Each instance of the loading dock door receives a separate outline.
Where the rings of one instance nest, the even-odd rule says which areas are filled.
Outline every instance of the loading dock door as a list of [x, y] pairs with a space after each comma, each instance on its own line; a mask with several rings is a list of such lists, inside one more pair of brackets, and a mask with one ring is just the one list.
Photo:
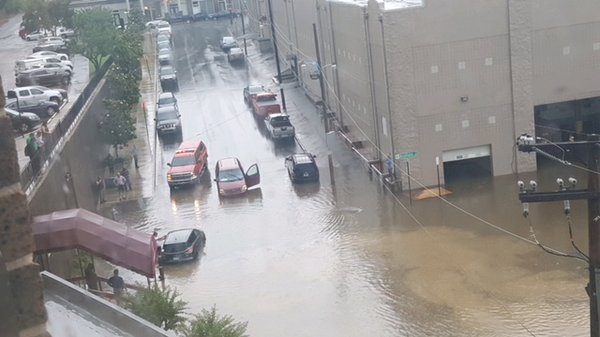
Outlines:
[[492, 168], [491, 145], [482, 145], [480, 146], [444, 151], [442, 155], [444, 168], [444, 179], [446, 184], [467, 179], [492, 176]]

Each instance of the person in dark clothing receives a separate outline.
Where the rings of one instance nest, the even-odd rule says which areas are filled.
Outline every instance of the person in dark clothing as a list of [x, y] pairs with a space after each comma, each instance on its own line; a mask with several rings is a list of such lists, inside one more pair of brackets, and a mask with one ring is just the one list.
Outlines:
[[89, 263], [85, 270], [85, 275], [86, 283], [88, 287], [88, 289], [93, 290], [98, 290], [99, 281], [94, 269], [93, 263]]
[[131, 191], [132, 189], [132, 188], [129, 171], [124, 167], [123, 167], [120, 173], [125, 179], [126, 183], [125, 185], [127, 191]]
[[109, 172], [109, 173], [111, 176], [114, 175], [115, 170], [114, 169], [115, 161], [112, 155], [109, 153], [106, 158], [106, 165], [108, 166]]
[[95, 182], [97, 191], [98, 191], [99, 195], [99, 201], [100, 203], [104, 203], [105, 201], [105, 188], [106, 188], [104, 180], [101, 176], [98, 176]]
[[125, 288], [125, 286], [123, 278], [119, 276], [119, 272], [116, 268], [113, 273], [113, 276], [108, 279], [107, 284], [113, 288], [113, 292], [117, 295], [118, 295], [122, 294]]

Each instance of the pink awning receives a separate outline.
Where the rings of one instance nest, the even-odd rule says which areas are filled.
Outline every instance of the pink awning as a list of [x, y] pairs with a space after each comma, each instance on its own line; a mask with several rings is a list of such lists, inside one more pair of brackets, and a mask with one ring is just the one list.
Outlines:
[[155, 273], [150, 235], [83, 209], [71, 209], [34, 217], [32, 226], [35, 246], [35, 253], [38, 254], [77, 248], [85, 250], [110, 262], [122, 267], [154, 279]]

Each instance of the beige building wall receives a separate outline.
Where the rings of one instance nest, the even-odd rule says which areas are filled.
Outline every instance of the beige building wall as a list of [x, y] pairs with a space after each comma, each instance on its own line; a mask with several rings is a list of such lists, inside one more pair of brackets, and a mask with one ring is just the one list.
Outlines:
[[[429, 186], [437, 184], [435, 159], [446, 151], [486, 145], [490, 145], [492, 157], [492, 174], [499, 175], [535, 170], [535, 156], [517, 153], [513, 145], [518, 134], [534, 132], [534, 107], [538, 105], [600, 96], [600, 2], [593, 0], [576, 0], [569, 2], [554, 0], [490, 0], [474, 2], [470, 0], [426, 0], [419, 6], [392, 10], [379, 1], [308, 1], [286, 0], [287, 5], [294, 3], [294, 20], [287, 20], [288, 35], [298, 35], [297, 40], [289, 50], [307, 62], [315, 59], [312, 23], [319, 22], [323, 64], [336, 64], [336, 70], [325, 69], [326, 80], [330, 85], [327, 95], [329, 106], [340, 115], [355, 137], [369, 137], [384, 157], [392, 152], [392, 143], [396, 154], [415, 151], [418, 157], [410, 160], [411, 172], [416, 179]], [[307, 91], [319, 94], [318, 81], [306, 82]], [[405, 159], [396, 163], [399, 168], [405, 168]], [[341, 99], [336, 105], [335, 95]]]

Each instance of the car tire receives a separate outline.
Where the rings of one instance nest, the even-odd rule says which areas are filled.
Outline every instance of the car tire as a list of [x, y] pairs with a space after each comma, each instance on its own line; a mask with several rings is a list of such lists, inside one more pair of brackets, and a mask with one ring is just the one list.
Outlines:
[[30, 130], [30, 126], [26, 123], [22, 123], [19, 128], [19, 130], [23, 133], [25, 133], [29, 131]]
[[58, 109], [53, 107], [48, 107], [47, 111], [46, 112], [47, 117], [51, 117], [58, 112]]
[[64, 76], [62, 79], [62, 84], [65, 85], [69, 85], [70, 81], [70, 77], [68, 76]]
[[26, 37], [27, 42], [28, 41], [31, 41], [31, 38], [30, 37]]
[[197, 260], [199, 256], [198, 250], [194, 250], [193, 257], [194, 260]]

